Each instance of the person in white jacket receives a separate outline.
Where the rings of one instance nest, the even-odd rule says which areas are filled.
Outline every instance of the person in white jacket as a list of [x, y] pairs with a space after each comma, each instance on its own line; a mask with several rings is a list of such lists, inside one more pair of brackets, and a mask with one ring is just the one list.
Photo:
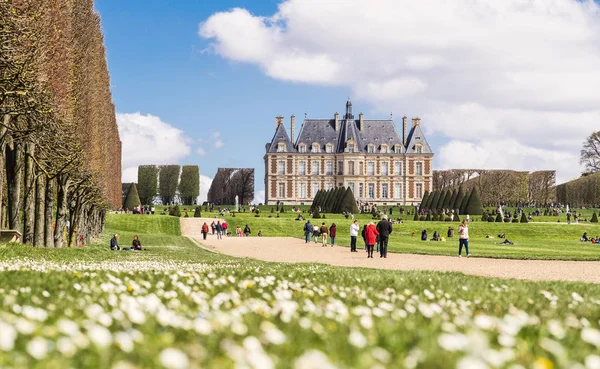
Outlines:
[[354, 220], [354, 221], [350, 226], [351, 247], [351, 252], [357, 252], [356, 245], [358, 233], [360, 228], [359, 227], [358, 220]]

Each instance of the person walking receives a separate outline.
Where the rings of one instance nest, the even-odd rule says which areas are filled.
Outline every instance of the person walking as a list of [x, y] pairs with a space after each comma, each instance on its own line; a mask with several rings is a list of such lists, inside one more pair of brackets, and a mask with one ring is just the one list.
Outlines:
[[227, 232], [228, 226], [227, 222], [224, 220], [223, 219], [222, 226], [222, 230], [223, 236], [227, 236]]
[[315, 224], [313, 227], [313, 234], [315, 245], [318, 241], [319, 235], [319, 229], [318, 225]]
[[238, 224], [236, 228], [236, 233], [237, 237], [242, 237], [242, 231], [240, 226]]
[[332, 224], [329, 229], [329, 235], [331, 239], [331, 243], [332, 247], [334, 246], [336, 234], [337, 228], [335, 223], [332, 223]]
[[376, 238], [379, 234], [376, 227], [373, 222], [369, 222], [369, 223], [365, 230], [365, 239], [367, 246], [368, 258], [373, 258], [374, 245], [376, 241]]
[[207, 239], [207, 235], [209, 231], [209, 228], [206, 222], [205, 221], [202, 227], [203, 240], [205, 240]]
[[214, 221], [211, 224], [212, 235], [214, 235], [216, 230], [216, 225]]
[[309, 243], [310, 242], [313, 230], [313, 226], [310, 221], [309, 219], [305, 224], [304, 228], [305, 238], [305, 243]]
[[369, 252], [368, 251], [366, 237], [366, 229], [368, 225], [369, 224], [365, 224], [363, 227], [362, 233], [361, 233], [364, 243], [365, 246], [364, 247], [365, 251]]
[[359, 230], [358, 220], [354, 220], [354, 221], [350, 226], [350, 231], [351, 243], [350, 248], [351, 246], [351, 252], [357, 252], [356, 246], [357, 238]]
[[244, 230], [244, 234], [246, 237], [250, 237], [249, 236], [251, 232], [250, 228], [246, 223]]
[[392, 227], [391, 222], [388, 221], [387, 216], [384, 215], [382, 220], [378, 223], [376, 228], [379, 233], [379, 246], [380, 258], [387, 258], [387, 252], [389, 236], [393, 231]]
[[[325, 222], [323, 222], [321, 228], [320, 226], [319, 232], [321, 236], [322, 240], [322, 247], [326, 247], [327, 246], [328, 228], [325, 224]], [[333, 245], [332, 246], [333, 248]]]
[[465, 220], [464, 219], [458, 229], [459, 235], [459, 258], [463, 256], [461, 255], [462, 251], [462, 247], [464, 246], [466, 251], [466, 256], [470, 258], [470, 255], [468, 245], [469, 236], [468, 231], [468, 227], [466, 219]]
[[216, 231], [217, 239], [222, 239], [223, 227], [220, 221], [218, 221], [216, 225]]

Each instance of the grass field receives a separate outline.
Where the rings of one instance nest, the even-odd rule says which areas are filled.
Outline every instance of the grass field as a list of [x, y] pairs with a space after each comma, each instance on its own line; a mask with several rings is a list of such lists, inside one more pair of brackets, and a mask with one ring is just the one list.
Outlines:
[[[0, 367], [5, 368], [243, 368], [512, 368], [596, 368], [600, 363], [600, 286], [580, 283], [537, 283], [472, 277], [454, 273], [404, 272], [341, 268], [311, 264], [291, 265], [235, 259], [206, 252], [178, 234], [178, 218], [117, 215], [108, 217], [106, 234], [99, 243], [82, 249], [42, 250], [19, 246], [0, 246]], [[123, 241], [138, 233], [148, 250], [142, 252], [108, 251], [108, 237], [116, 231]]]
[[[552, 222], [509, 223], [482, 222], [477, 216], [469, 226], [471, 253], [476, 257], [531, 259], [584, 260], [600, 260], [600, 244], [584, 243], [578, 241], [585, 231], [589, 237], [600, 236], [600, 223], [582, 222], [578, 224], [567, 224], [566, 220], [560, 223]], [[448, 222], [416, 222], [410, 217], [401, 224], [395, 224], [389, 243], [389, 252], [444, 255], [457, 255], [458, 238], [449, 238], [444, 242], [420, 241], [421, 230], [426, 229], [430, 239], [435, 230], [445, 237], [449, 226], [453, 227], [456, 233], [459, 224]], [[269, 211], [260, 213], [260, 217], [247, 213], [237, 213], [235, 217], [228, 214], [225, 218], [233, 232], [238, 224], [243, 228], [247, 223], [250, 227], [254, 236], [260, 229], [265, 237], [277, 236], [303, 237], [303, 228], [305, 221], [296, 221], [297, 214], [287, 211], [278, 215]], [[328, 226], [336, 222], [338, 232], [335, 244], [348, 246], [350, 242], [349, 233], [350, 220], [339, 214], [325, 214], [326, 219], [308, 219], [319, 225], [324, 221]], [[378, 222], [367, 214], [359, 214], [355, 216], [359, 221], [361, 227], [369, 221]], [[515, 245], [499, 245], [503, 240], [496, 237], [502, 232]], [[202, 212], [202, 216], [213, 218], [218, 214], [215, 212]], [[494, 238], [485, 238], [489, 234]], [[193, 217], [193, 211], [188, 215]]]

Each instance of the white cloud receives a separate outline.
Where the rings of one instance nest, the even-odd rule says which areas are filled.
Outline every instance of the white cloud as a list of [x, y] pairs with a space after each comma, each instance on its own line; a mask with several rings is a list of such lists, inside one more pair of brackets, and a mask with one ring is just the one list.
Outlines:
[[213, 137], [211, 138], [216, 138], [220, 137], [221, 133], [217, 131], [216, 132], [212, 132], [211, 136]]
[[259, 203], [263, 203], [264, 205], [265, 197], [265, 192], [264, 190], [260, 190], [255, 192], [255, 195], [253, 200], [252, 203], [258, 205]]
[[215, 148], [220, 148], [224, 146], [224, 142], [220, 139], [217, 139], [214, 143]]
[[123, 170], [122, 177], [123, 182], [137, 182], [137, 166], [147, 164], [167, 164], [176, 163], [191, 154], [191, 148], [184, 132], [162, 121], [159, 117], [148, 114], [146, 115], [137, 112], [129, 114], [117, 113], [116, 117], [122, 144], [122, 164]]
[[199, 202], [200, 204], [206, 201], [207, 201], [207, 194], [210, 188], [212, 182], [212, 178], [209, 177], [204, 175], [200, 175], [200, 191]]
[[472, 154], [485, 154], [491, 148], [512, 152], [512, 160], [476, 157], [478, 165], [502, 165], [507, 168], [534, 170], [546, 165], [557, 169], [560, 180], [579, 175], [577, 154], [585, 137], [597, 128], [600, 118], [600, 42], [600, 6], [591, 0], [498, 1], [494, 0], [417, 1], [409, 0], [336, 1], [284, 0], [275, 14], [259, 17], [239, 8], [214, 14], [200, 25], [199, 35], [212, 40], [211, 50], [229, 60], [254, 64], [270, 77], [282, 80], [323, 85], [338, 85], [350, 88], [354, 97], [371, 104], [377, 114], [397, 113], [420, 117], [427, 134], [441, 133], [452, 141], [437, 149], [436, 166], [454, 165], [451, 158], [442, 157], [443, 153], [455, 152], [460, 147], [473, 147]]
[[202, 147], [198, 147], [200, 148], [197, 148], [196, 152], [199, 156], [203, 156], [207, 153], [206, 152]]

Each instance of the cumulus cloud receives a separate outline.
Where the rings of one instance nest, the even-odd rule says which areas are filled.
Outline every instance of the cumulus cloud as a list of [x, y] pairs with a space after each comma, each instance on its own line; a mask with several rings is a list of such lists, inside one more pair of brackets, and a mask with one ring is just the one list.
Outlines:
[[207, 153], [206, 152], [202, 147], [198, 147], [200, 148], [197, 148], [196, 152], [199, 156], [203, 156]]
[[217, 139], [214, 143], [215, 148], [220, 148], [224, 146], [224, 142], [220, 139]]
[[176, 163], [188, 156], [191, 152], [189, 141], [182, 130], [176, 128], [169, 124], [162, 121], [159, 117], [148, 114], [144, 115], [138, 112], [129, 114], [117, 113], [116, 117], [122, 144], [122, 152], [123, 182], [137, 182], [137, 169], [138, 165], [157, 164], [167, 164]]
[[[592, 0], [497, 1], [493, 0], [417, 1], [410, 0], [336, 1], [286, 0], [280, 4], [276, 13], [259, 16], [239, 8], [214, 14], [199, 25], [199, 36], [211, 40], [211, 50], [229, 60], [257, 65], [268, 76], [281, 80], [322, 85], [348, 86], [355, 98], [370, 104], [376, 114], [386, 114], [391, 111], [412, 116], [420, 115], [425, 133], [447, 138], [448, 142], [437, 149], [436, 165], [456, 167], [467, 161], [479, 169], [491, 165], [530, 170], [556, 168], [559, 180], [578, 176], [577, 154], [585, 137], [595, 129], [600, 118], [600, 68], [600, 6]], [[486, 153], [492, 149], [511, 152], [518, 149], [511, 159], [497, 162], [476, 153]], [[451, 159], [441, 156], [461, 147], [473, 149]], [[568, 164], [557, 163], [554, 159], [569, 160]]]
[[258, 190], [260, 191], [255, 191], [255, 195], [253, 200], [252, 203], [254, 204], [258, 204], [263, 203], [264, 205], [265, 199], [265, 190]]

